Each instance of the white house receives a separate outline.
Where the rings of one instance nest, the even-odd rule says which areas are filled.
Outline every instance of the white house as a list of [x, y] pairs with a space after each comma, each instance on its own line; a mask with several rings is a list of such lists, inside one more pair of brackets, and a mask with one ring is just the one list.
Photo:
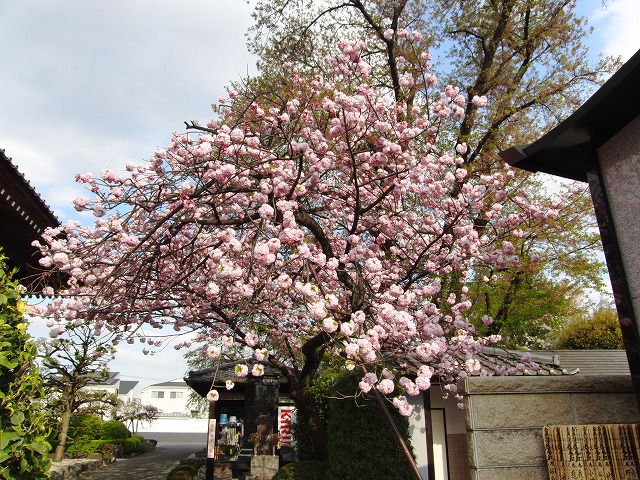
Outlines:
[[83, 388], [87, 391], [106, 393], [115, 395], [120, 399], [124, 401], [139, 398], [139, 394], [138, 381], [121, 380], [119, 372], [110, 372], [109, 377], [103, 380], [97, 381], [92, 381]]
[[190, 388], [182, 379], [174, 380], [150, 385], [142, 389], [140, 397], [142, 403], [155, 406], [164, 414], [178, 414], [190, 416], [190, 412], [187, 406]]
[[206, 433], [208, 426], [207, 419], [194, 416], [188, 406], [190, 388], [181, 378], [169, 381], [150, 385], [142, 389], [140, 395], [141, 404], [156, 406], [160, 412], [158, 418], [150, 425], [143, 425], [138, 431], [145, 436], [157, 433]]

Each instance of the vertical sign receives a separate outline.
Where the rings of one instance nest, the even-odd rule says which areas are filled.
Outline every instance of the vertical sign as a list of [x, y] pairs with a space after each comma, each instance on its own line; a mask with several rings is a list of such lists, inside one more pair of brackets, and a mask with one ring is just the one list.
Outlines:
[[215, 458], [216, 436], [216, 419], [209, 419], [208, 433], [207, 444], [207, 458], [211, 459]]
[[292, 434], [292, 425], [295, 421], [296, 415], [295, 408], [291, 406], [278, 406], [278, 428], [281, 439], [281, 445], [294, 446], [294, 440]]

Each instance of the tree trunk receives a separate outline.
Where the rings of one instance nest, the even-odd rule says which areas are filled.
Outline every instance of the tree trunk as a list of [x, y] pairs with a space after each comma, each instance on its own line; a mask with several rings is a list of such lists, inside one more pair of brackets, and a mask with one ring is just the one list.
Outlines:
[[322, 422], [316, 408], [312, 398], [307, 387], [299, 386], [290, 392], [290, 396], [294, 401], [297, 408], [306, 420], [316, 451], [321, 460], [328, 461], [328, 435], [325, 426]]
[[53, 459], [53, 461], [61, 461], [62, 459], [66, 444], [69, 427], [71, 412], [71, 406], [70, 404], [66, 406], [61, 419], [60, 431], [58, 437], [58, 444], [56, 447]]

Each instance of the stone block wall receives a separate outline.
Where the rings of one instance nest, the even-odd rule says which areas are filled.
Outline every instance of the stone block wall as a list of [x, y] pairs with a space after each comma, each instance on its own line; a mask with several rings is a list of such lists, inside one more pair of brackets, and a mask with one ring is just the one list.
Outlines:
[[630, 376], [605, 377], [571, 376], [472, 377], [464, 379], [458, 387], [464, 397], [471, 480], [547, 480], [548, 476], [542, 438], [542, 427], [549, 425], [558, 425], [604, 423], [640, 423], [640, 416]]

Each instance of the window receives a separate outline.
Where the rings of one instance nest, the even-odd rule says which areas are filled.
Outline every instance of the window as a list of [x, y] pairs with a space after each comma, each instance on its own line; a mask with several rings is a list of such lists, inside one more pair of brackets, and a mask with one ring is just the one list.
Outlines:
[[175, 399], [179, 399], [183, 398], [183, 392], [170, 392], [170, 398]]
[[152, 391], [151, 394], [151, 398], [164, 398], [164, 391]]

